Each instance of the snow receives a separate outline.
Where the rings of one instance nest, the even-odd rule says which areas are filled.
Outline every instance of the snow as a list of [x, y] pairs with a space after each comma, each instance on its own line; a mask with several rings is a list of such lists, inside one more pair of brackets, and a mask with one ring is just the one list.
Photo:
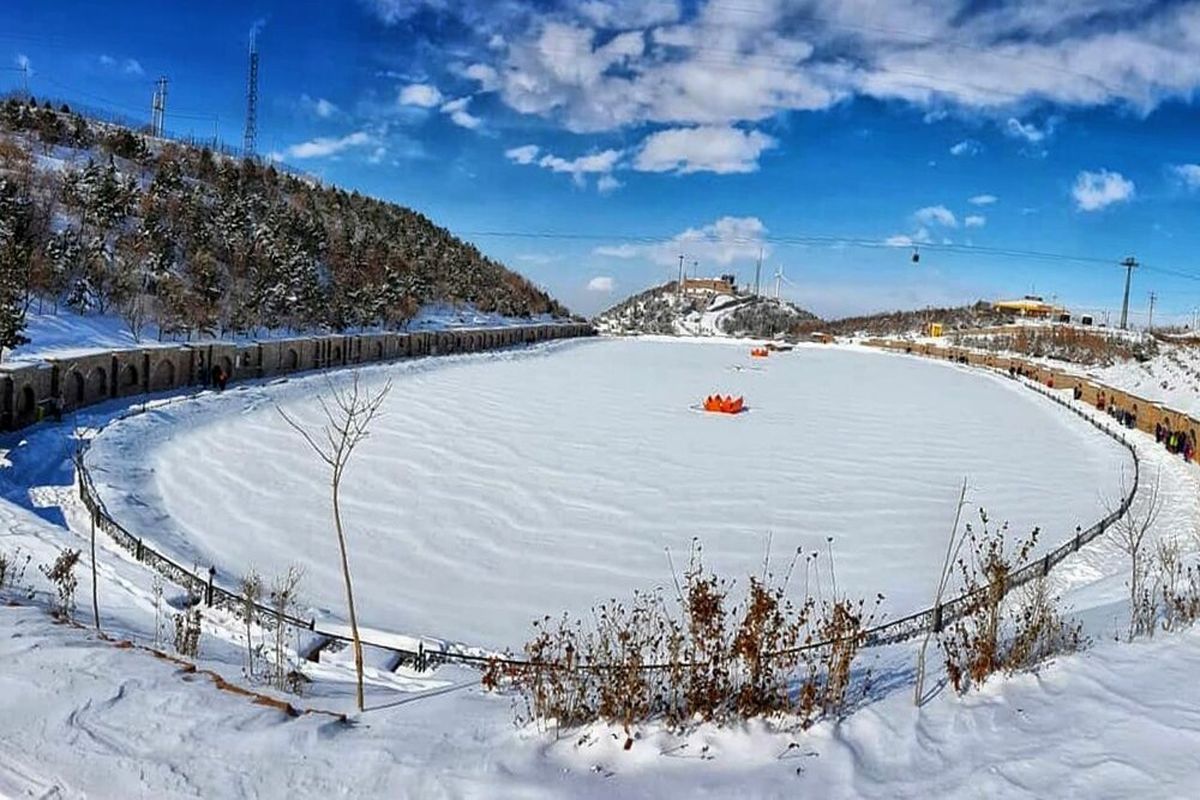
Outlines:
[[[752, 362], [743, 346], [636, 340], [574, 342], [531, 350], [386, 365], [365, 372], [373, 386], [391, 377], [393, 390], [343, 489], [361, 620], [366, 626], [485, 647], [518, 648], [542, 614], [583, 613], [599, 601], [670, 583], [666, 549], [682, 567], [697, 536], [709, 566], [731, 576], [757, 573], [770, 539], [773, 558], [785, 562], [797, 548], [825, 551], [832, 536], [839, 584], [864, 598], [883, 592], [889, 616], [901, 617], [928, 605], [962, 480], [970, 478], [971, 500], [1023, 534], [1040, 525], [1046, 551], [1106, 514], [1104, 498], [1119, 498], [1119, 472], [1132, 468], [1122, 447], [1012, 381], [956, 366], [859, 350], [810, 346]], [[137, 535], [183, 564], [215, 565], [228, 585], [250, 567], [274, 575], [294, 561], [305, 569], [304, 591], [317, 616], [340, 618], [341, 578], [329, 524], [327, 473], [275, 411], [276, 403], [306, 424], [318, 423], [316, 396], [327, 389], [326, 376], [311, 376], [175, 405], [114, 425], [98, 437], [88, 457], [108, 510]], [[711, 417], [690, 407], [712, 391], [745, 395], [751, 411], [736, 418]]]
[[[371, 671], [366, 711], [348, 726], [321, 714], [292, 717], [215, 687], [210, 680], [137, 648], [119, 647], [84, 629], [53, 623], [45, 612], [46, 588], [35, 570], [62, 546], [86, 547], [87, 521], [71, 491], [70, 426], [37, 426], [8, 439], [0, 480], [0, 552], [31, 551], [35, 559], [25, 578], [39, 590], [33, 600], [8, 588], [0, 605], [0, 796], [124, 798], [128, 797], [377, 796], [416, 797], [787, 797], [866, 798], [1003, 797], [1170, 798], [1192, 796], [1200, 766], [1200, 630], [1166, 635], [1128, 645], [1112, 641], [1126, 618], [1123, 560], [1107, 536], [1092, 544], [1053, 573], [1054, 585], [1085, 621], [1097, 645], [1083, 654], [1058, 658], [1035, 673], [998, 678], [962, 699], [942, 689], [918, 710], [911, 703], [913, 646], [901, 645], [867, 652], [877, 688], [849, 718], [798, 732], [757, 722], [721, 730], [702, 724], [677, 734], [652, 725], [637, 730], [633, 748], [623, 750], [624, 733], [600, 725], [563, 734], [513, 726], [509, 699], [481, 691], [472, 672], [447, 666], [425, 676]], [[828, 353], [871, 366], [849, 376], [878, 395], [870, 375], [893, 367], [892, 380], [910, 374], [977, 405], [982, 393], [998, 394], [1008, 416], [992, 422], [1031, 424], [1044, 416], [1061, 424], [1060, 436], [1086, 443], [1069, 416], [1013, 383], [901, 356]], [[99, 590], [104, 626], [110, 638], [152, 644], [155, 613], [149, 572], [100, 537]], [[1157, 536], [1182, 536], [1193, 559], [1200, 504], [1199, 472], [1134, 431], [1145, 477], [1161, 473], [1167, 502]], [[519, 364], [492, 364], [493, 354], [415, 363], [395, 376], [398, 393], [404, 382], [450, 380], [453, 375], [559, 363], [558, 391], [567, 391], [583, 370], [563, 363], [604, 351], [605, 342], [536, 348]], [[273, 387], [199, 396], [152, 413], [166, 416], [185, 409], [176, 436], [211, 407], [222, 423], [204, 426], [211, 438], [226, 438], [237, 396], [280, 400], [301, 411], [300, 395], [319, 386], [299, 379]], [[238, 624], [207, 617], [199, 664], [243, 685]], [[343, 659], [304, 666], [312, 681], [297, 706], [349, 711], [349, 674]], [[771, 407], [766, 404], [743, 418], [719, 421], [696, 415], [706, 440], [720, 440], [719, 427], [743, 433]], [[710, 345], [679, 348], [650, 375], [665, 385], [680, 361], [723, 350]], [[430, 448], [457, 439], [465, 424], [447, 413], [427, 434]], [[731, 381], [765, 379], [822, 351], [801, 349], [789, 367], [772, 355], [769, 374], [719, 373]], [[81, 414], [80, 426], [101, 425], [124, 407], [116, 402]], [[1026, 471], [1052, 478], [1058, 457], [1025, 460]], [[886, 392], [884, 406], [905, 411], [905, 392]], [[85, 566], [80, 572], [81, 610], [92, 587]], [[465, 582], [444, 580], [441, 595], [464, 591]], [[625, 483], [640, 479], [664, 462], [656, 460]], [[404, 413], [432, 414], [417, 405]], [[948, 398], [939, 413], [954, 414]]]

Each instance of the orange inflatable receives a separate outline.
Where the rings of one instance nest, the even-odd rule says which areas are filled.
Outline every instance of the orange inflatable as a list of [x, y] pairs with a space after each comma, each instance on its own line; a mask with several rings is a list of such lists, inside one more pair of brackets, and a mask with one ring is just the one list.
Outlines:
[[751, 357], [764, 358], [769, 357], [769, 350], [766, 348], [751, 348], [750, 353]]
[[703, 409], [707, 412], [730, 414], [738, 414], [744, 410], [744, 398], [740, 396], [735, 399], [731, 396], [711, 395], [705, 398], [703, 405]]

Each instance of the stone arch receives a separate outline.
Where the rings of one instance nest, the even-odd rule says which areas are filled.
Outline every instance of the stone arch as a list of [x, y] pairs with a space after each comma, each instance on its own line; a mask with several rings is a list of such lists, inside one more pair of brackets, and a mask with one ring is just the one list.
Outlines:
[[126, 364], [120, 371], [120, 387], [125, 390], [137, 387], [139, 376], [136, 366], [132, 364]]
[[107, 371], [102, 367], [97, 366], [91, 370], [87, 377], [87, 394], [97, 399], [107, 397], [109, 393], [108, 378]]
[[22, 420], [32, 419], [35, 416], [37, 403], [36, 395], [32, 386], [27, 384], [22, 387], [18, 400], [17, 413], [17, 419]]
[[87, 402], [86, 389], [86, 381], [83, 375], [78, 370], [72, 369], [68, 374], [65, 382], [67, 389], [64, 399], [66, 403], [72, 407], [78, 407], [83, 405]]
[[168, 359], [164, 359], [157, 364], [152, 374], [151, 389], [157, 391], [172, 388], [175, 384], [175, 366], [172, 361]]

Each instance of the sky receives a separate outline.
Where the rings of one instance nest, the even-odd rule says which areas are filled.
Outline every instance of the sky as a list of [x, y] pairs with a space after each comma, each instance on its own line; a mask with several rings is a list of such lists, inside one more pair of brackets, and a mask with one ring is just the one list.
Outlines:
[[1138, 259], [1130, 299], [1131, 319], [1145, 323], [1153, 291], [1156, 322], [1190, 322], [1200, 303], [1200, 108], [1200, 1], [1062, 0], [539, 0], [351, 0], [176, 3], [4, 0], [0, 5], [0, 91], [20, 90], [146, 123], [156, 78], [168, 78], [166, 129], [241, 146], [244, 128], [248, 39], [255, 30], [260, 54], [257, 153], [328, 181], [415, 208], [541, 285], [578, 312], [590, 314], [677, 274], [680, 264], [699, 275], [733, 274], [751, 283], [761, 254], [762, 286], [826, 317], [1039, 293], [1081, 312], [1119, 316], [1127, 255]]

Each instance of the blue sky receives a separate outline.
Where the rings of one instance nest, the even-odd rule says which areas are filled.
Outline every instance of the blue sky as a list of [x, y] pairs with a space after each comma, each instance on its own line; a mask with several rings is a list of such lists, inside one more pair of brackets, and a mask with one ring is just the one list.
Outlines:
[[[19, 89], [25, 63], [31, 92], [140, 119], [148, 118], [154, 78], [168, 76], [167, 129], [241, 144], [248, 33], [258, 25], [261, 60], [258, 150], [327, 180], [415, 207], [533, 279], [585, 314], [674, 275], [681, 252], [703, 275], [730, 272], [748, 280], [761, 249], [766, 277], [782, 269], [784, 295], [825, 316], [1038, 292], [1085, 311], [1119, 310], [1123, 275], [1116, 262], [1132, 253], [1146, 266], [1135, 275], [1131, 306], [1137, 320], [1144, 317], [1150, 290], [1160, 296], [1155, 319], [1189, 318], [1200, 302], [1200, 148], [1195, 90], [1200, 84], [1200, 2], [886, 0], [603, 0], [469, 3], [456, 0], [351, 0], [319, 2], [98, 3], [7, 0], [0, 14], [3, 89]], [[1034, 251], [1080, 258], [1037, 258]]]

